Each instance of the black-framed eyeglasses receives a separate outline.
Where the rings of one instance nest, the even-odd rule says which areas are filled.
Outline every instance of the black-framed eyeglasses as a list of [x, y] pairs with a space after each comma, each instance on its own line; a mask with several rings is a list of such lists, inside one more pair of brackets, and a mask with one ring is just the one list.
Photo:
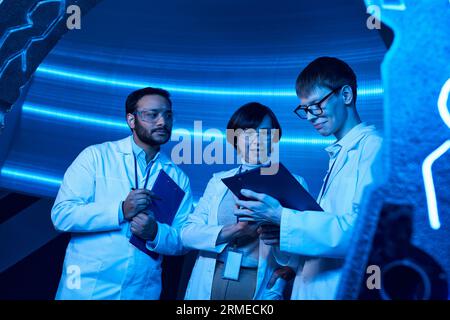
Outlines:
[[308, 113], [313, 114], [311, 115], [317, 116], [321, 115], [323, 113], [323, 109], [321, 106], [327, 99], [342, 88], [344, 86], [342, 86], [332, 90], [332, 91], [325, 96], [319, 101], [308, 105], [300, 105], [293, 111], [302, 119], [307, 119], [308, 117]]

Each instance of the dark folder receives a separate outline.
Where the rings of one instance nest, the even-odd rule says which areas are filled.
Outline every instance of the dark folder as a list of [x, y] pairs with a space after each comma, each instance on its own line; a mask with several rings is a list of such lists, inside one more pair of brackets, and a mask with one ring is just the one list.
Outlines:
[[309, 193], [285, 167], [283, 164], [279, 163], [279, 169], [277, 173], [273, 175], [261, 175], [261, 168], [257, 168], [238, 174], [234, 176], [222, 179], [224, 183], [233, 193], [237, 197], [242, 200], [249, 200], [245, 197], [240, 193], [240, 189], [248, 189], [259, 193], [263, 193], [269, 195], [278, 200], [283, 207], [301, 211], [309, 210], [316, 211], [323, 211], [323, 210]]
[[[161, 199], [153, 199], [149, 208], [154, 214], [157, 221], [166, 224], [171, 225], [177, 212], [184, 197], [185, 193], [164, 171], [165, 170], [160, 170], [152, 189], [152, 191]], [[147, 249], [146, 244], [146, 240], [140, 238], [134, 235], [130, 236], [130, 243], [143, 252], [155, 259], [158, 257], [158, 253]]]

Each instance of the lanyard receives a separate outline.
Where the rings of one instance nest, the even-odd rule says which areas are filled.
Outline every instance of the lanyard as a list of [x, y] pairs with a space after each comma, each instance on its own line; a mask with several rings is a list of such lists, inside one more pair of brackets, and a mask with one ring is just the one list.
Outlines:
[[[135, 179], [135, 189], [139, 189], [138, 173], [137, 168], [137, 161], [136, 156], [133, 152], [134, 161]], [[151, 168], [150, 168], [147, 173], [144, 184], [143, 189], [146, 189], [148, 182], [150, 174]], [[153, 167], [154, 162], [152, 159], [152, 165]]]
[[325, 190], [327, 186], [328, 181], [333, 169], [336, 162], [337, 158], [336, 158], [333, 163], [331, 167], [326, 176], [322, 190], [321, 195], [320, 195], [318, 203], [320, 203], [321, 200], [324, 194]]
[[[135, 180], [135, 188], [132, 188], [132, 190], [134, 190], [139, 189], [139, 185], [137, 167], [137, 161], [136, 156], [133, 151], [134, 162]], [[142, 188], [146, 189], [148, 182], [150, 174], [151, 168], [150, 168], [147, 173], [145, 180], [144, 187]], [[127, 237], [130, 238], [131, 236], [131, 229], [129, 225], [127, 233]], [[154, 163], [154, 160], [152, 160], [152, 167]]]

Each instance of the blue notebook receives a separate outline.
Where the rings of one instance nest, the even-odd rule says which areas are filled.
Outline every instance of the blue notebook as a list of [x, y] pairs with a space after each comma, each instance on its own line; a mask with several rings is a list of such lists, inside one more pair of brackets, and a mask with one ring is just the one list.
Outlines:
[[[154, 212], [155, 217], [158, 222], [171, 225], [183, 199], [185, 194], [184, 190], [182, 190], [164, 170], [160, 170], [152, 189], [152, 191], [161, 199], [153, 199], [151, 204], [148, 209]], [[160, 254], [147, 249], [145, 240], [133, 235], [130, 238], [130, 243], [143, 252], [156, 260]]]

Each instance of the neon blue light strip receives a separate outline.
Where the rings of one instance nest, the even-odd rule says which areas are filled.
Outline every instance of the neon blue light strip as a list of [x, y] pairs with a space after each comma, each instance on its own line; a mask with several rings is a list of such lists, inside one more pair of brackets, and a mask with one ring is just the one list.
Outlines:
[[450, 140], [448, 140], [426, 157], [422, 165], [422, 173], [424, 181], [424, 185], [426, 193], [428, 212], [429, 221], [430, 225], [434, 230], [438, 230], [441, 226], [439, 217], [438, 208], [435, 189], [432, 172], [432, 167], [433, 163], [450, 149]]
[[128, 125], [125, 123], [117, 121], [103, 119], [91, 116], [83, 115], [67, 112], [60, 111], [52, 109], [48, 109], [40, 107], [33, 106], [25, 103], [22, 110], [27, 113], [33, 114], [50, 118], [61, 119], [73, 122], [81, 122], [86, 123], [91, 125], [108, 126], [117, 128], [122, 129], [128, 129]]
[[[29, 104], [24, 104], [23, 109], [24, 113], [32, 114], [49, 118], [61, 119], [73, 122], [83, 122], [91, 125], [106, 126], [121, 129], [128, 129], [128, 125], [122, 121], [107, 120], [94, 116], [77, 114], [64, 111], [46, 108]], [[285, 144], [316, 145], [328, 145], [335, 140], [332, 138], [319, 138], [297, 137], [283, 137], [280, 143]], [[206, 130], [203, 132], [195, 131], [179, 128], [173, 129], [173, 134], [177, 134], [182, 135], [187, 132], [194, 137], [212, 137], [226, 139], [225, 135], [222, 133], [210, 133]]]
[[3, 167], [1, 171], [2, 176], [11, 178], [16, 179], [29, 181], [48, 184], [52, 185], [57, 186], [59, 187], [62, 181], [62, 179], [29, 172], [21, 170], [15, 169], [11, 169], [7, 167]]
[[450, 114], [448, 106], [448, 97], [450, 93], [450, 77], [445, 83], [442, 88], [438, 99], [438, 110], [441, 117], [446, 125], [450, 128]]
[[[171, 92], [187, 93], [192, 94], [222, 95], [231, 96], [264, 96], [287, 97], [296, 97], [295, 91], [292, 89], [268, 90], [241, 90], [221, 88], [219, 89], [208, 89], [195, 87], [177, 86], [161, 83], [138, 82], [131, 80], [116, 80], [95, 75], [91, 75], [75, 72], [72, 70], [65, 70], [49, 66], [42, 65], [36, 70], [37, 75], [42, 75], [68, 79], [72, 81], [78, 81], [92, 83], [92, 84], [137, 89], [149, 86], [161, 87]], [[380, 86], [372, 86], [358, 89], [358, 95], [363, 96], [371, 96], [383, 94], [383, 88]]]
[[[435, 188], [432, 173], [432, 164], [450, 149], [450, 140], [447, 140], [424, 159], [422, 166], [422, 173], [427, 201], [428, 215], [431, 228], [436, 230], [440, 228], [440, 222], [437, 201]], [[439, 114], [448, 127], [450, 127], [450, 114], [448, 108], [448, 98], [450, 91], [450, 79], [447, 79], [442, 88], [437, 102]]]
[[[29, 181], [46, 184], [52, 185], [59, 188], [62, 182], [62, 179], [42, 175], [28, 172], [23, 170], [11, 169], [4, 167], [1, 171], [1, 176], [22, 180]], [[198, 199], [194, 199], [193, 203], [194, 207], [198, 204]]]

